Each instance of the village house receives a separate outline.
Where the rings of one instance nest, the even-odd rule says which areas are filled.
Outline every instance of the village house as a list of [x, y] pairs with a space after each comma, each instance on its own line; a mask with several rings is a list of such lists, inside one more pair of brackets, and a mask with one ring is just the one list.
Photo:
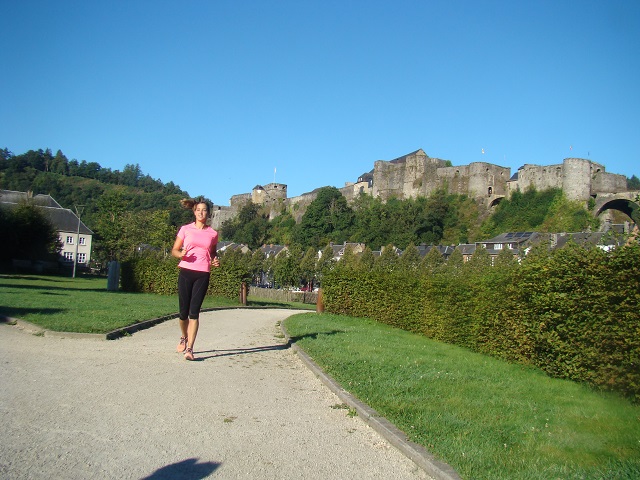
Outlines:
[[0, 204], [5, 208], [14, 208], [22, 202], [31, 202], [41, 210], [57, 230], [60, 244], [62, 248], [59, 254], [58, 265], [52, 266], [40, 262], [34, 266], [22, 259], [14, 259], [16, 266], [29, 268], [44, 269], [56, 268], [60, 266], [73, 269], [74, 261], [77, 261], [76, 268], [87, 269], [91, 258], [93, 233], [72, 210], [63, 208], [58, 202], [49, 195], [33, 195], [29, 192], [21, 192], [5, 190], [0, 190]]

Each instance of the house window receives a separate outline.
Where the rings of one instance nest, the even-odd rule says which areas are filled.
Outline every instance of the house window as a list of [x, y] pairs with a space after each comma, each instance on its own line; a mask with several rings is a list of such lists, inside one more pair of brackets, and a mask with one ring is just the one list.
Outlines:
[[67, 236], [66, 239], [66, 243], [70, 245], [73, 245], [74, 243], [74, 237], [72, 236]]
[[64, 252], [64, 257], [66, 261], [73, 261], [73, 252]]
[[78, 253], [78, 263], [82, 264], [86, 263], [86, 254], [84, 253]]
[[503, 248], [503, 244], [495, 244], [494, 246], [495, 250], [501, 250]]
[[86, 245], [86, 237], [79, 237], [79, 245]]

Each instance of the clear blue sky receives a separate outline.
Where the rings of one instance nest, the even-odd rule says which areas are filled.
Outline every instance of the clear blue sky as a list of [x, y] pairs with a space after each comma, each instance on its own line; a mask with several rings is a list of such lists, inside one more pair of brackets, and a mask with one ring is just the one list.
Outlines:
[[86, 160], [119, 171], [127, 164], [139, 164], [143, 172], [166, 183], [172, 181], [194, 196], [204, 194], [219, 205], [228, 205], [231, 196], [274, 181], [287, 184], [290, 197], [324, 186], [341, 186], [373, 168], [374, 160], [390, 160], [421, 148], [430, 156], [450, 160], [457, 166], [481, 160], [510, 168], [513, 174], [522, 164], [554, 165], [569, 157], [588, 158], [604, 165], [607, 172], [640, 176], [640, 0], [471, 1], [202, 0], [198, 1], [0, 1], [0, 56], [4, 72], [0, 78], [0, 146], [20, 155], [31, 149], [61, 150], [69, 159]]

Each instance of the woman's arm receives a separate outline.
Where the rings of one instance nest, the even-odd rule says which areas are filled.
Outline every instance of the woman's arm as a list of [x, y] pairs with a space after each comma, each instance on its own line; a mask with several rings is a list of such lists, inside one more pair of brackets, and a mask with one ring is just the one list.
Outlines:
[[211, 265], [215, 267], [219, 267], [220, 263], [219, 259], [217, 255], [217, 244], [214, 244], [211, 249]]
[[183, 239], [178, 237], [177, 237], [171, 252], [172, 256], [173, 256], [177, 258], [182, 259], [185, 253], [182, 249], [183, 245]]

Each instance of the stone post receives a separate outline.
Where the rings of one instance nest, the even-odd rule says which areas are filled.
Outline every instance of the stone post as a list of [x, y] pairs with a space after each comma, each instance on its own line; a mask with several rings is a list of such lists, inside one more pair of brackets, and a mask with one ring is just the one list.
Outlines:
[[240, 303], [244, 306], [248, 305], [247, 304], [247, 286], [246, 282], [242, 282], [241, 284], [240, 293]]
[[120, 263], [116, 261], [111, 261], [108, 265], [108, 274], [107, 291], [118, 291], [119, 287], [120, 267]]
[[324, 311], [323, 295], [323, 291], [321, 287], [318, 291], [316, 307], [316, 312], [319, 313], [323, 313]]

